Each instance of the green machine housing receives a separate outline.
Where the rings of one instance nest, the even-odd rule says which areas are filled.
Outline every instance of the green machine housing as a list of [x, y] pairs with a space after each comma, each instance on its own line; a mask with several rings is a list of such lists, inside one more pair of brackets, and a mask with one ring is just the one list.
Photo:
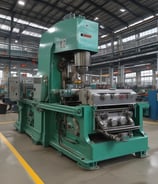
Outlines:
[[72, 17], [61, 21], [57, 23], [42, 35], [39, 51], [38, 71], [37, 75], [33, 77], [33, 85], [32, 96], [26, 96], [20, 95], [19, 103], [19, 115], [16, 123], [16, 127], [18, 131], [26, 133], [37, 143], [47, 146], [51, 146], [55, 148], [60, 152], [66, 155], [77, 162], [81, 166], [88, 169], [97, 169], [99, 160], [100, 161], [125, 155], [132, 154], [140, 157], [145, 156], [148, 148], [148, 138], [143, 129], [142, 112], [143, 106], [135, 103], [136, 95], [132, 90], [118, 89], [90, 89], [90, 80], [86, 78], [86, 73], [90, 64], [90, 60], [91, 54], [96, 53], [98, 48], [98, 23], [87, 20], [82, 17], [76, 17]]

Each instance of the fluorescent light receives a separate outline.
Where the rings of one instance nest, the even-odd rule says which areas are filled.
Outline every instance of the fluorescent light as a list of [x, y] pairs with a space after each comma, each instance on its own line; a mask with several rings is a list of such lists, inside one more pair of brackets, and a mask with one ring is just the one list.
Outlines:
[[119, 29], [113, 32], [116, 33], [117, 33], [126, 29], [128, 28], [126, 27], [122, 27], [124, 28]]
[[129, 27], [131, 27], [135, 25], [139, 24], [143, 22], [143, 20], [141, 20], [136, 22], [135, 22], [129, 25]]
[[18, 3], [20, 6], [24, 6], [25, 5], [25, 1], [21, 0], [19, 0]]
[[153, 16], [149, 16], [143, 19], [143, 21], [145, 21], [153, 18], [155, 16], [151, 15]]
[[121, 7], [120, 12], [122, 12], [122, 13], [126, 11], [126, 9], [122, 8]]
[[100, 28], [102, 29], [106, 28], [102, 25], [100, 25]]
[[155, 16], [149, 16], [141, 20], [135, 22], [131, 24], [127, 27], [124, 27], [113, 32], [116, 33], [117, 33], [126, 29], [129, 27], [132, 27], [141, 23], [148, 20], [153, 18]]
[[[150, 63], [140, 64], [139, 65], [135, 65], [133, 67], [141, 67], [142, 66], [150, 65]], [[132, 66], [131, 67], [132, 67]]]
[[153, 18], [155, 16], [149, 16], [143, 19], [133, 23], [128, 26], [131, 27], [138, 24], [143, 23], [141, 22], [146, 21]]
[[17, 74], [17, 72], [15, 71], [11, 71], [11, 74]]
[[96, 17], [94, 19], [95, 21], [99, 19], [100, 18]]
[[107, 35], [102, 35], [101, 38], [103, 38], [107, 37]]
[[18, 40], [15, 40], [15, 43], [18, 43]]

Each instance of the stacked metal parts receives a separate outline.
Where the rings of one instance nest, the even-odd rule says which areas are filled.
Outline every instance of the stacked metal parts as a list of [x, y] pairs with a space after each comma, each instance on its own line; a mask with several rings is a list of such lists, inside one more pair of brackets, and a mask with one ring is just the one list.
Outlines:
[[90, 58], [91, 54], [96, 53], [98, 46], [98, 23], [87, 20], [82, 17], [74, 17], [66, 19], [57, 23], [44, 34], [41, 39], [39, 51], [39, 71], [33, 80], [33, 85], [32, 96], [27, 97], [22, 91], [19, 97], [19, 118], [16, 124], [17, 131], [28, 133], [36, 143], [40, 143], [46, 146], [52, 146], [64, 154], [76, 161], [81, 166], [88, 169], [97, 169], [97, 162], [104, 160], [129, 154], [133, 154], [140, 157], [145, 156], [148, 148], [148, 136], [143, 132], [142, 112], [142, 108], [140, 104], [136, 104], [136, 94], [132, 90], [118, 89], [91, 89], [91, 83], [84, 77], [90, 63]]

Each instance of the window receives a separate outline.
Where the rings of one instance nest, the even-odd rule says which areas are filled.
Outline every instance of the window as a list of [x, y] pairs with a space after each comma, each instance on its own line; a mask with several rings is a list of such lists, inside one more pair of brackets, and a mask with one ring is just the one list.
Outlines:
[[131, 36], [123, 38], [122, 41], [122, 42], [126, 42], [130, 41], [135, 40], [136, 36], [135, 35], [131, 35]]
[[125, 74], [125, 78], [137, 77], [136, 76], [136, 72], [132, 72], [134, 73], [129, 73]]
[[3, 71], [1, 69], [0, 71], [0, 84], [2, 84], [3, 75]]
[[125, 81], [125, 83], [131, 86], [136, 85], [136, 78], [126, 78]]
[[142, 32], [140, 33], [140, 37], [143, 37], [148, 35], [153, 34], [157, 32], [157, 28], [156, 27]]
[[150, 76], [154, 73], [153, 72], [152, 70], [144, 70], [146, 71], [141, 71], [141, 76]]
[[109, 47], [111, 46], [111, 42], [110, 42], [106, 44], [108, 48]]
[[119, 43], [116, 41], [114, 41], [114, 45], [117, 45]]
[[141, 85], [145, 86], [152, 85], [152, 77], [145, 77], [141, 78]]
[[152, 85], [152, 79], [153, 71], [151, 70], [144, 70], [146, 71], [141, 71], [141, 85], [145, 86]]
[[102, 46], [101, 44], [98, 48], [98, 49], [102, 49], [106, 48], [106, 45], [104, 43]]
[[131, 72], [133, 73], [129, 73], [125, 74], [125, 83], [128, 85], [132, 86], [136, 85], [136, 72]]

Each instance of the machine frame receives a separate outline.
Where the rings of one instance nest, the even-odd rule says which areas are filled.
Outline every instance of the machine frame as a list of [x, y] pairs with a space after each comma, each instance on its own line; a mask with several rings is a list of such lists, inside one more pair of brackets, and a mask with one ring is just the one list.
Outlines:
[[[148, 138], [143, 129], [142, 111], [143, 107], [139, 104], [135, 104], [135, 95], [132, 90], [126, 91], [122, 90], [125, 94], [123, 102], [121, 94], [115, 89], [111, 95], [110, 92], [103, 89], [99, 93], [96, 88], [93, 93], [89, 88], [85, 94], [82, 93], [87, 87], [85, 83], [84, 72], [86, 72], [89, 62], [87, 58], [89, 57], [89, 53], [96, 53], [98, 48], [98, 23], [87, 20], [82, 17], [72, 17], [72, 18], [61, 21], [56, 24], [45, 33], [44, 34], [41, 39], [39, 51], [39, 72], [34, 78], [33, 95], [25, 98], [21, 95], [18, 103], [19, 107], [19, 116], [15, 126], [19, 132], [24, 132], [30, 136], [35, 143], [39, 143], [45, 146], [51, 146], [55, 148], [60, 152], [66, 155], [77, 162], [82, 167], [88, 169], [94, 169], [98, 168], [98, 162], [105, 160], [130, 154], [134, 154], [140, 157], [144, 157], [148, 148]], [[130, 117], [133, 123], [129, 128], [128, 115], [121, 115], [117, 112], [116, 116], [113, 120], [115, 123], [116, 119], [125, 119], [127, 128], [121, 132], [121, 136], [120, 140], [114, 140], [115, 134], [108, 136], [99, 132], [96, 125], [96, 113], [99, 107], [104, 110], [105, 107], [116, 108], [116, 106], [125, 108], [132, 106], [133, 113]], [[68, 70], [71, 68], [72, 70], [72, 61], [74, 57], [76, 70], [81, 76], [81, 83], [72, 80], [71, 69], [68, 74]], [[84, 98], [86, 93], [89, 93], [89, 97]], [[72, 89], [72, 86], [79, 86], [75, 89]], [[97, 104], [93, 103], [95, 99], [99, 103]], [[86, 98], [91, 98], [90, 103]], [[115, 101], [114, 97], [120, 99]], [[121, 109], [122, 114], [125, 112]], [[130, 132], [132, 136], [128, 136]], [[116, 128], [121, 128], [117, 126]]]

